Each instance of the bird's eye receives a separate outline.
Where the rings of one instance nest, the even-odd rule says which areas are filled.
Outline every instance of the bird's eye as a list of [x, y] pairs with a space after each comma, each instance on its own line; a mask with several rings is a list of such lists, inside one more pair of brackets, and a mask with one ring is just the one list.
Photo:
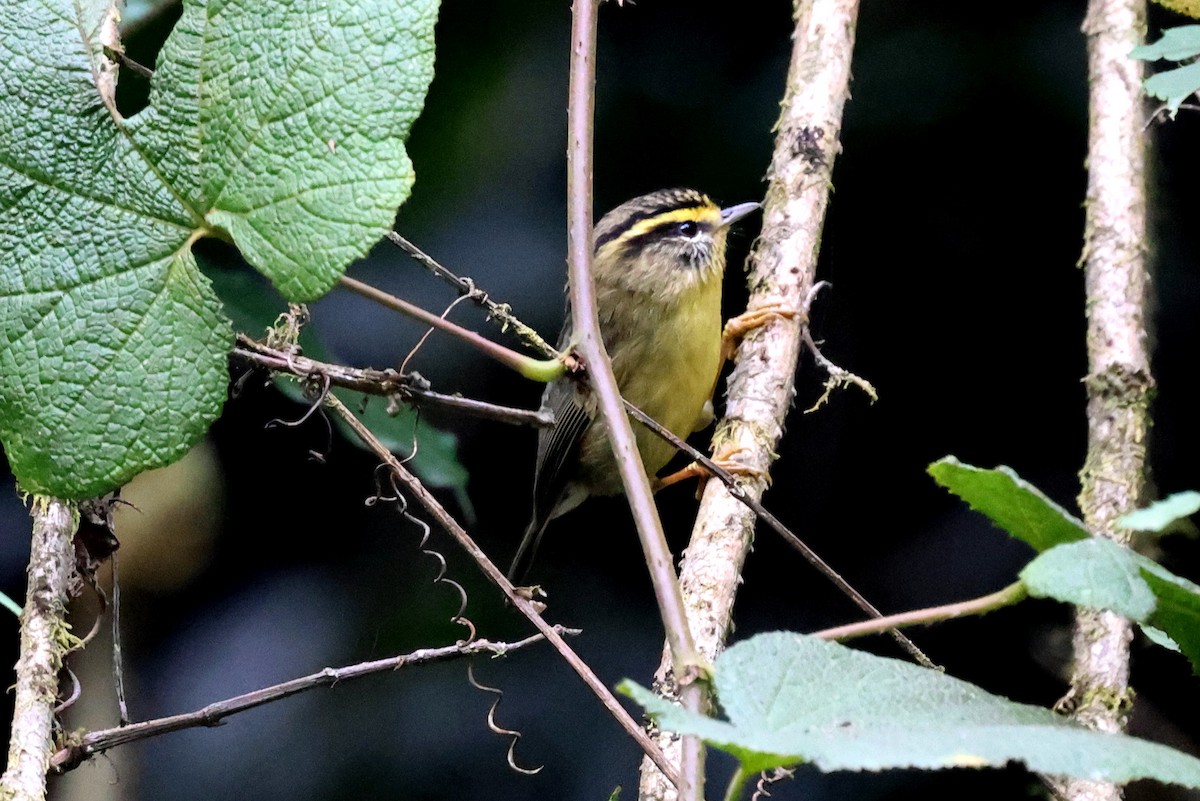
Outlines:
[[699, 224], [695, 221], [684, 221], [676, 224], [675, 231], [679, 236], [690, 238], [694, 237], [699, 232]]

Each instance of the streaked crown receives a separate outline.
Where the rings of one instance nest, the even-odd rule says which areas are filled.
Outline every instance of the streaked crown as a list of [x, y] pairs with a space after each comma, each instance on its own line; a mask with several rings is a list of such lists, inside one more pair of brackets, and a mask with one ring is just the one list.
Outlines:
[[[661, 190], [627, 201], [606, 214], [594, 228], [594, 246], [597, 254], [615, 255], [619, 251], [627, 258], [647, 249], [674, 241], [676, 245], [711, 245], [713, 235], [722, 225], [720, 208], [703, 193], [692, 189], [677, 188]], [[697, 247], [685, 247], [680, 252], [695, 252]], [[705, 254], [696, 252], [695, 256], [707, 258]]]

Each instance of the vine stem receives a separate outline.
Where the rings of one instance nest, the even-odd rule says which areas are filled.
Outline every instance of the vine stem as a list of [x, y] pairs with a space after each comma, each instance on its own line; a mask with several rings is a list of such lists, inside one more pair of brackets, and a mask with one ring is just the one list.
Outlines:
[[46, 771], [53, 747], [52, 733], [58, 693], [58, 678], [64, 656], [72, 643], [65, 617], [69, 586], [75, 563], [73, 538], [78, 522], [78, 514], [73, 504], [35, 495], [32, 508], [33, 528], [25, 606], [21, 622], [20, 656], [16, 666], [15, 704], [6, 769], [0, 781], [0, 797], [17, 801], [44, 801], [46, 794]]
[[[819, 244], [848, 87], [858, 0], [795, 0], [793, 46], [771, 164], [762, 233], [750, 261], [750, 309], [774, 303], [800, 311], [813, 285]], [[738, 362], [729, 380], [727, 412], [714, 434], [714, 449], [736, 448], [739, 461], [761, 478], [747, 478], [742, 487], [757, 501], [763, 494], [775, 447], [793, 396], [793, 380], [802, 343], [803, 320], [799, 313], [791, 318], [779, 318], [748, 334], [740, 348]], [[755, 515], [720, 483], [711, 480], [705, 489], [696, 525], [681, 568], [681, 583], [689, 624], [702, 659], [711, 660], [723, 649], [742, 567], [753, 538]], [[644, 760], [640, 784], [641, 799], [675, 799], [674, 791]], [[678, 683], [674, 664], [664, 658], [657, 674], [657, 685], [670, 696]], [[680, 744], [661, 733], [658, 742], [671, 760], [679, 759]]]
[[[1146, 5], [1144, 0], [1090, 0], [1083, 28], [1088, 43], [1089, 95], [1088, 181], [1083, 254], [1086, 293], [1088, 374], [1086, 379], [1088, 442], [1078, 501], [1085, 523], [1093, 535], [1128, 544], [1129, 532], [1118, 528], [1116, 519], [1139, 506], [1144, 492], [1150, 399], [1153, 390], [1146, 320], [1148, 277], [1146, 267], [1147, 198], [1145, 183], [1147, 140], [1144, 126], [1143, 63], [1128, 54], [1146, 35]], [[1077, 609], [1073, 638], [1074, 668], [1069, 694], [1059, 705], [1088, 727], [1107, 732], [1123, 730], [1132, 699], [1129, 683], [1129, 649], [1133, 624], [1112, 612]], [[1118, 785], [1075, 779], [1050, 778], [1046, 780], [1057, 793], [1071, 801], [1115, 801], [1123, 796]]]

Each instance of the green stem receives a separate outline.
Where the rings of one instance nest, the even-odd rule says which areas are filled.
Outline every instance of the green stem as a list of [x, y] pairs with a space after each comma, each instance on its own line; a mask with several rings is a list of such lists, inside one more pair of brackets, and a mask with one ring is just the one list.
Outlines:
[[385, 307], [403, 314], [466, 342], [498, 362], [512, 369], [527, 378], [544, 383], [556, 380], [566, 374], [566, 367], [560, 359], [539, 360], [516, 352], [400, 298], [378, 289], [370, 285], [347, 276], [341, 276], [339, 283], [352, 291]]
[[1008, 606], [1014, 605], [1027, 597], [1028, 592], [1023, 582], [1018, 581], [994, 593], [971, 600], [881, 617], [816, 632], [812, 635], [828, 640], [844, 640], [882, 632], [890, 629], [930, 623], [971, 615], [981, 615]]
[[751, 774], [745, 770], [743, 766], [739, 765], [732, 776], [727, 787], [724, 797], [724, 801], [735, 801], [743, 795], [745, 784], [749, 779]]

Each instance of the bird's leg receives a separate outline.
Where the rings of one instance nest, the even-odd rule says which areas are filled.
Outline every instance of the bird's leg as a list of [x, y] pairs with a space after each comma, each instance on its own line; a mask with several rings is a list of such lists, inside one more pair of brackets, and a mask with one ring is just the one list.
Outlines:
[[[774, 320], [799, 318], [806, 323], [809, 304], [824, 283], [817, 285], [806, 300], [802, 308], [788, 305], [781, 299], [767, 298], [756, 302], [745, 312], [727, 321], [722, 331], [721, 354], [721, 368], [725, 361], [733, 357], [746, 334]], [[735, 459], [744, 448], [728, 445], [717, 448], [712, 458], [713, 463], [732, 475], [748, 475], [770, 480], [769, 473], [749, 467]], [[695, 477], [702, 479], [697, 494], [702, 493], [706, 480], [713, 474], [708, 468], [698, 462], [694, 462], [680, 470], [660, 479], [654, 479], [651, 484], [655, 492], [673, 484]], [[720, 367], [714, 379], [713, 393], [721, 371]], [[711, 415], [711, 400], [707, 408]]]
[[773, 320], [786, 319], [793, 319], [799, 316], [803, 321], [807, 316], [807, 308], [799, 308], [787, 305], [783, 300], [767, 298], [754, 303], [747, 311], [727, 321], [723, 329], [721, 354], [723, 361], [730, 359], [735, 355], [742, 340], [749, 332], [764, 325]]

